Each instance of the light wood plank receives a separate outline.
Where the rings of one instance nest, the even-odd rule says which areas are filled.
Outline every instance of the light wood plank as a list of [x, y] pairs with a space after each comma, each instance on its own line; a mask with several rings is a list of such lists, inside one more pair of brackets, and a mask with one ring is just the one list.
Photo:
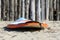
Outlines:
[[37, 12], [36, 10], [37, 14], [37, 21], [39, 22], [43, 21], [41, 19], [41, 11], [40, 0], [37, 0]]
[[45, 0], [42, 0], [42, 21], [45, 20]]
[[59, 22], [59, 0], [57, 0], [57, 17], [58, 15], [57, 19]]
[[1, 0], [0, 1], [0, 21], [1, 19]]
[[49, 18], [52, 22], [53, 18], [53, 0], [50, 0], [49, 5], [50, 9], [49, 10], [49, 14], [50, 18]]
[[29, 18], [29, 8], [30, 0], [25, 0], [25, 15], [28, 20]]
[[21, 0], [22, 2], [22, 17], [25, 18], [25, 0]]
[[4, 3], [3, 8], [3, 18], [4, 22], [6, 19], [6, 15], [4, 14], [8, 11], [4, 10], [6, 9], [6, 0], [3, 0]]
[[31, 9], [32, 17], [31, 15], [32, 20], [36, 21], [35, 20], [35, 0], [31, 0]]
[[11, 18], [12, 16], [12, 22], [14, 19], [14, 13], [15, 15], [14, 10], [14, 6], [15, 8], [14, 4], [14, 0], [12, 0], [11, 4], [13, 5], [11, 5], [12, 9], [11, 7], [12, 11], [11, 16], [12, 14]]
[[17, 18], [17, 0], [14, 0], [14, 20], [18, 19]]
[[49, 1], [51, 0], [46, 0], [46, 20], [49, 21]]
[[9, 0], [6, 0], [6, 12], [7, 10], [6, 15], [6, 19], [8, 22], [9, 18]]
[[21, 0], [19, 0], [19, 19], [21, 16]]

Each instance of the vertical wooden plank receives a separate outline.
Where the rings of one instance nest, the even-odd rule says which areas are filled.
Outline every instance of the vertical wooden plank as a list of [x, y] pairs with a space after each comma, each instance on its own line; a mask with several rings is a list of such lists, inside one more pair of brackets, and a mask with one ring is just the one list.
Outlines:
[[58, 0], [54, 0], [54, 8], [56, 11], [56, 1]]
[[37, 19], [38, 14], [37, 16], [38, 11], [37, 13], [38, 9], [38, 0], [35, 0], [35, 21], [37, 21], [38, 17]]
[[31, 15], [32, 20], [36, 21], [35, 20], [35, 0], [31, 0], [31, 9], [32, 17]]
[[0, 22], [1, 20], [1, 0], [0, 1]]
[[59, 1], [59, 22], [60, 20], [60, 0]]
[[51, 20], [51, 11], [52, 13], [51, 5], [51, 1], [49, 1], [49, 20]]
[[14, 0], [9, 0], [9, 19], [10, 21], [14, 20]]
[[5, 22], [6, 18], [6, 12], [8, 12], [4, 9], [6, 9], [6, 0], [3, 0], [4, 4], [3, 9], [3, 19]]
[[[17, 19], [21, 17], [22, 13], [21, 8], [22, 10], [23, 8], [21, 6], [22, 0], [17, 0]], [[24, 6], [25, 4], [25, 0], [24, 1]], [[24, 14], [25, 14], [25, 12], [23, 13]], [[23, 7], [25, 8], [25, 6]], [[24, 10], [25, 10], [26, 9], [24, 9]], [[26, 15], [24, 15], [24, 16], [25, 16]]]
[[21, 1], [21, 18], [22, 16], [22, 0]]
[[21, 0], [22, 6], [22, 17], [25, 17], [25, 0]]
[[17, 16], [16, 16], [18, 20], [19, 14], [19, 0], [17, 0]]
[[20, 7], [20, 0], [17, 0], [17, 19], [18, 19], [20, 15], [19, 11], [22, 10], [18, 7]]
[[46, 0], [46, 20], [49, 21], [49, 1], [51, 0]]
[[3, 20], [4, 14], [3, 16], [4, 10], [4, 0], [1, 0], [1, 5], [2, 3], [1, 8], [1, 20]]
[[54, 0], [51, 0], [52, 4], [51, 2], [52, 8], [51, 6], [52, 11], [51, 16], [52, 14], [52, 20], [53, 22], [53, 17], [54, 5]]
[[14, 19], [14, 0], [11, 0], [11, 10], [10, 15], [12, 22]]
[[17, 18], [17, 0], [14, 0], [14, 20], [18, 19]]
[[50, 0], [49, 5], [49, 20], [53, 20], [53, 0]]
[[59, 22], [59, 0], [57, 0], [57, 17], [58, 15], [57, 19]]
[[9, 22], [12, 18], [11, 16], [12, 10], [12, 0], [9, 0]]
[[30, 0], [25, 0], [25, 15], [28, 20], [29, 18], [29, 8]]
[[53, 11], [53, 20], [57, 21], [57, 14], [56, 3], [57, 0], [52, 1], [54, 2]]
[[7, 0], [5, 0], [5, 4], [4, 2], [5, 8], [4, 19], [5, 22], [7, 19], [7, 11], [8, 13], [7, 5], [7, 3], [8, 5]]
[[19, 0], [19, 19], [21, 16], [21, 0]]
[[8, 22], [9, 18], [9, 0], [6, 0], [6, 19]]
[[45, 0], [42, 0], [42, 21], [45, 20]]
[[46, 20], [46, 10], [47, 12], [46, 7], [46, 0], [43, 1], [45, 1], [45, 5], [43, 6], [45, 6], [44, 10], [45, 12], [44, 17], [45, 15], [44, 20]]
[[7, 3], [8, 5], [7, 0], [5, 0], [5, 12], [4, 21], [8, 20], [7, 19], [7, 14], [8, 10], [7, 7], [8, 9], [7, 5], [8, 7]]
[[4, 3], [3, 0], [1, 0], [1, 5], [2, 3], [1, 8], [1, 20], [3, 20], [3, 7]]
[[40, 22], [41, 22], [41, 11], [40, 0], [37, 0], [37, 6], [36, 4], [37, 8], [37, 12], [36, 10], [37, 14], [36, 12], [37, 16], [37, 21]]
[[41, 21], [41, 11], [40, 0], [38, 0], [38, 14], [37, 12], [38, 16], [37, 18], [39, 19], [37, 19], [40, 23]]
[[31, 0], [29, 2], [29, 15], [28, 15], [30, 20], [32, 20], [31, 15], [32, 17], [31, 8]]

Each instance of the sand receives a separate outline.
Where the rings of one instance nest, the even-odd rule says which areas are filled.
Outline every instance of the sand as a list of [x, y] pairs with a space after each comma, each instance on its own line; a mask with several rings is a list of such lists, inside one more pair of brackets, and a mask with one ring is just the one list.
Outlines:
[[60, 40], [60, 22], [59, 21], [57, 22], [51, 22], [53, 21], [47, 22], [49, 21], [46, 22], [49, 26], [51, 29], [47, 30], [48, 29], [42, 30], [30, 31], [20, 31], [22, 30], [18, 31], [14, 30], [15, 31], [9, 30], [11, 31], [5, 30], [4, 26], [5, 28], [7, 24], [8, 26], [8, 24], [12, 22], [7, 21], [9, 22], [5, 21], [1, 21], [0, 24], [0, 40]]

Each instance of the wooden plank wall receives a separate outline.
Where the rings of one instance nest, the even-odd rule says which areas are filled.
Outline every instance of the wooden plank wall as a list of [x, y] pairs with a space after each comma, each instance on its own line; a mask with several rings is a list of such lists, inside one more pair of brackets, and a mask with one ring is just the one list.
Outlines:
[[53, 14], [54, 16], [54, 11], [55, 13], [55, 18], [58, 20], [55, 20], [56, 21], [60, 21], [60, 11], [59, 6], [60, 8], [60, 4], [59, 0], [50, 0], [49, 3], [50, 1], [49, 6], [49, 20], [54, 22], [54, 19]]
[[[53, 20], [53, 10], [57, 8], [57, 10], [58, 10], [58, 8], [59, 6], [56, 5], [59, 5], [59, 3], [58, 0], [1, 0], [1, 13], [0, 14], [1, 14], [1, 20], [3, 20], [3, 21], [13, 21], [21, 17], [23, 17], [28, 19], [30, 19], [35, 21], [38, 21], [41, 22], [41, 21], [48, 20], [49, 21], [49, 20]], [[59, 15], [57, 19], [59, 20]], [[58, 12], [58, 11], [57, 11]], [[59, 14], [59, 13], [58, 14]]]
[[[5, 20], [9, 21], [13, 21], [21, 17], [22, 17], [36, 21], [41, 21], [41, 15], [42, 15], [43, 19], [44, 18], [42, 14], [40, 13], [43, 13], [41, 11], [40, 4], [40, 0], [37, 1], [37, 4], [36, 2], [36, 0], [1, 0], [1, 5], [2, 3], [1, 8], [1, 20], [7, 21]], [[36, 8], [36, 3], [37, 5], [37, 6]], [[42, 6], [42, 8], [43, 8], [43, 7]]]

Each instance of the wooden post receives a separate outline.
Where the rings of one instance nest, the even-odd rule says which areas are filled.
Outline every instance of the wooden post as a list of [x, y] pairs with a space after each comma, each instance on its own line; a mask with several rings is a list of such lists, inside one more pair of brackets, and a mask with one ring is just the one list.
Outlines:
[[36, 21], [35, 20], [35, 0], [31, 0], [31, 9], [32, 17], [31, 15], [32, 20]]
[[19, 0], [19, 19], [21, 16], [21, 0]]
[[[55, 17], [56, 15], [55, 19], [57, 22], [57, 16], [58, 18], [59, 14], [57, 11], [57, 0], [54, 0], [54, 9], [55, 13], [54, 11], [55, 15], [54, 13]], [[58, 1], [58, 3], [59, 3], [59, 2]]]
[[5, 9], [6, 11], [5, 16], [6, 14], [6, 19], [8, 22], [9, 18], [9, 0], [6, 0], [6, 9]]
[[49, 5], [49, 20], [53, 20], [53, 0], [50, 0]]
[[0, 21], [1, 19], [1, 0], [0, 1]]
[[59, 0], [57, 0], [57, 17], [58, 15], [57, 19], [59, 22]]
[[19, 5], [20, 1], [21, 0], [17, 0], [17, 19], [18, 19], [20, 15], [19, 14], [19, 7], [20, 3]]
[[54, 0], [54, 8], [56, 11], [56, 1], [58, 0]]
[[5, 0], [5, 9], [4, 20], [5, 22], [7, 19], [7, 14], [8, 10], [7, 7], [8, 9], [7, 5], [7, 3], [8, 5], [7, 0]]
[[2, 3], [3, 5], [3, 0], [1, 0], [1, 20], [3, 20], [3, 6]]
[[46, 0], [46, 20], [49, 21], [49, 1], [51, 0]]
[[3, 1], [5, 2], [4, 5], [5, 11], [4, 9], [5, 13], [3, 13], [4, 15], [4, 19], [2, 20], [6, 21], [7, 19], [8, 8], [8, 4], [7, 0]]
[[12, 12], [12, 0], [9, 0], [9, 22], [12, 18], [11, 16]]
[[42, 0], [42, 21], [45, 20], [45, 0]]
[[21, 4], [22, 8], [22, 16], [24, 19], [25, 15], [25, 0], [21, 0], [22, 6]]
[[9, 0], [9, 21], [13, 21], [14, 19], [14, 0]]
[[3, 2], [3, 12], [2, 10], [3, 14], [2, 17], [3, 15], [3, 20], [6, 20], [6, 15], [4, 14], [8, 11], [5, 11], [6, 4], [6, 0], [2, 0]]
[[[15, 13], [17, 12], [14, 13], [14, 6], [15, 8], [14, 4], [15, 1], [13, 0], [11, 0], [11, 12], [12, 10], [11, 17], [12, 19], [10, 20], [14, 20], [14, 14], [17, 14]], [[16, 5], [16, 4], [15, 3], [15, 5]], [[16, 10], [17, 9], [15, 9], [15, 10]]]
[[29, 18], [29, 8], [30, 0], [25, 0], [25, 15], [28, 20]]
[[37, 14], [36, 12], [37, 16], [37, 21], [40, 22], [41, 22], [41, 11], [40, 0], [37, 0], [37, 12], [36, 10]]
[[14, 20], [18, 19], [17, 18], [17, 0], [14, 0]]

